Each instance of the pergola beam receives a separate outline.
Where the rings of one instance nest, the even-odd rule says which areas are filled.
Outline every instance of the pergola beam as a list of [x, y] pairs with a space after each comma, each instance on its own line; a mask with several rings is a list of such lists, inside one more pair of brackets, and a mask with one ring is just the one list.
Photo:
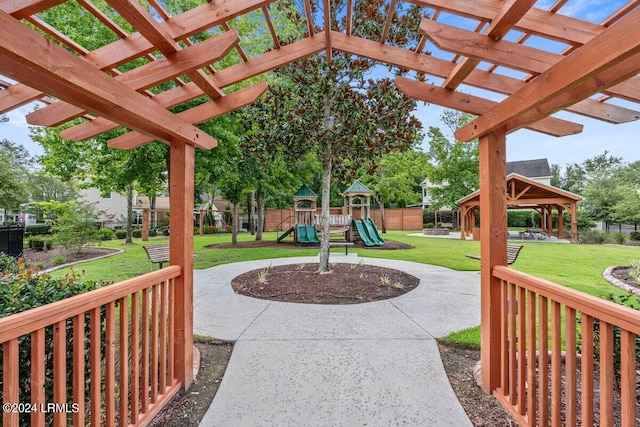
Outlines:
[[[239, 41], [239, 33], [235, 32], [225, 33], [197, 44], [187, 49], [177, 51], [173, 54], [148, 63], [123, 74], [113, 77], [113, 79], [135, 91], [144, 90], [184, 74], [193, 69], [218, 60], [224, 57]], [[46, 126], [57, 126], [82, 115], [87, 111], [66, 102], [57, 102], [37, 110], [27, 115], [27, 120], [30, 124]]]
[[[495, 40], [502, 39], [508, 32], [530, 9], [535, 4], [535, 0], [510, 0], [504, 4], [498, 15], [493, 19], [489, 27], [484, 33]], [[442, 86], [448, 89], [456, 89], [476, 67], [480, 63], [479, 59], [466, 57], [459, 63], [451, 74], [445, 80]]]
[[50, 93], [60, 99], [65, 100], [81, 107], [119, 122], [126, 126], [165, 141], [176, 140], [184, 141], [202, 148], [208, 148], [215, 145], [215, 139], [191, 125], [180, 120], [166, 110], [160, 108], [133, 90], [119, 82], [57, 45], [52, 43], [11, 16], [0, 10], [0, 26], [4, 29], [0, 34], [0, 56], [4, 57], [0, 64], [0, 73], [24, 82], [30, 86]]
[[[240, 90], [221, 98], [206, 103], [181, 112], [177, 114], [179, 118], [187, 122], [195, 125], [222, 115], [255, 102], [264, 92], [267, 88], [267, 83], [261, 82], [251, 86]], [[107, 141], [110, 148], [131, 149], [153, 141], [154, 138], [133, 131]]]
[[[433, 103], [444, 107], [454, 109], [476, 115], [481, 115], [493, 108], [498, 103], [486, 99], [453, 91], [433, 85], [424, 83], [398, 76], [395, 80], [396, 86], [406, 95], [412, 98], [427, 102]], [[545, 117], [538, 121], [527, 126], [527, 129], [558, 137], [580, 133], [584, 129], [582, 125], [551, 117]], [[512, 132], [518, 129], [513, 129], [507, 128], [507, 132]]]

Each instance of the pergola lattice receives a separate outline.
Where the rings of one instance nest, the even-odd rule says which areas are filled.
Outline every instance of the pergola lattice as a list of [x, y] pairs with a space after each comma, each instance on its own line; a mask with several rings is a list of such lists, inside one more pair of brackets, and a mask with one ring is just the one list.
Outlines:
[[[75, 0], [81, 10], [94, 16], [96, 25], [108, 27], [117, 40], [89, 51], [61, 29], [43, 20], [41, 12], [60, 6], [65, 0], [0, 0], [0, 73], [19, 83], [1, 82], [0, 114], [38, 100], [47, 105], [27, 115], [30, 125], [56, 126], [81, 117], [86, 120], [61, 132], [64, 139], [85, 140], [123, 125], [132, 131], [108, 142], [111, 147], [130, 149], [157, 139], [170, 145], [171, 242], [170, 264], [181, 267], [180, 276], [175, 279], [175, 371], [176, 380], [186, 388], [192, 381], [192, 230], [194, 147], [209, 149], [216, 146], [216, 140], [197, 128], [197, 124], [255, 101], [267, 87], [262, 82], [228, 94], [224, 89], [282, 65], [321, 52], [330, 62], [334, 51], [365, 57], [425, 75], [431, 84], [406, 77], [396, 77], [397, 86], [411, 97], [480, 116], [455, 133], [461, 142], [479, 138], [480, 158], [480, 207], [482, 214], [482, 385], [488, 393], [500, 386], [501, 350], [496, 335], [500, 330], [500, 281], [491, 270], [506, 263], [505, 135], [522, 128], [557, 136], [579, 133], [581, 124], [549, 116], [561, 109], [614, 124], [640, 119], [635, 103], [640, 102], [640, 9], [638, 0], [628, 1], [602, 22], [590, 22], [561, 14], [574, 1], [558, 0], [548, 10], [536, 6], [536, 0], [416, 0], [383, 2], [388, 11], [376, 39], [359, 38], [353, 15], [356, 6], [363, 4], [352, 0], [313, 2], [320, 7], [313, 16], [311, 0], [297, 1], [295, 5], [307, 21], [307, 31], [286, 45], [270, 17], [280, 1], [231, 1], [211, 0], [175, 16], [169, 16], [159, 0], [147, 0], [149, 11], [136, 0]], [[396, 20], [393, 12], [397, 5], [418, 6], [425, 17], [414, 31], [422, 36], [417, 46], [390, 45], [387, 38]], [[262, 18], [264, 34], [271, 34], [273, 42], [270, 50], [249, 55], [243, 34], [232, 28], [235, 17], [250, 13]], [[175, 115], [167, 110], [204, 95], [209, 101]], [[344, 28], [332, 27], [329, 11], [338, 9], [345, 18]], [[231, 52], [241, 58], [233, 65], [219, 69], [214, 65]], [[136, 30], [128, 33], [116, 24], [114, 16], [123, 17]], [[486, 98], [467, 94], [468, 86], [488, 92]], [[139, 67], [123, 72], [118, 68], [141, 58]], [[207, 31], [214, 36], [197, 43], [194, 36]], [[462, 19], [464, 26], [451, 26], [451, 15]]]

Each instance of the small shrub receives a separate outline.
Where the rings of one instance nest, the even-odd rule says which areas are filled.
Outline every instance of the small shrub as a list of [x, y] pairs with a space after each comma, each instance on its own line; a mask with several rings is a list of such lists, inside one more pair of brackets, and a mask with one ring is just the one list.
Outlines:
[[56, 256], [52, 258], [52, 262], [57, 265], [61, 265], [65, 263], [66, 260], [65, 257], [60, 255], [61, 256]]
[[149, 232], [149, 237], [156, 237], [158, 234], [156, 230], [154, 229], [150, 229]]
[[432, 222], [424, 224], [424, 228], [434, 228], [434, 223], [430, 223]]
[[100, 241], [107, 241], [112, 240], [116, 237], [114, 231], [109, 228], [102, 228], [97, 231], [97, 236]]
[[622, 245], [626, 243], [627, 241], [627, 237], [625, 233], [620, 232], [616, 232], [611, 235], [611, 236], [613, 240], [616, 244], [620, 244]]
[[117, 229], [116, 231], [115, 229], [115, 237], [118, 239], [125, 239], [126, 237], [126, 230], [121, 229]]
[[636, 231], [633, 231], [629, 233], [629, 239], [635, 241], [640, 241], [640, 232]]
[[132, 232], [132, 237], [135, 238], [141, 238], [142, 236], [142, 230], [140, 229], [134, 229]]
[[632, 259], [629, 261], [630, 265], [630, 269], [629, 274], [634, 281], [638, 284], [640, 285], [640, 260], [638, 259]]
[[595, 230], [586, 230], [580, 234], [580, 242], [587, 244], [601, 244], [607, 242], [607, 234], [603, 232]]
[[162, 234], [165, 236], [169, 236], [169, 228], [166, 228], [162, 229]]
[[51, 238], [40, 235], [36, 236], [33, 236], [28, 239], [28, 247], [36, 251], [41, 251], [49, 249], [53, 247], [53, 243]]

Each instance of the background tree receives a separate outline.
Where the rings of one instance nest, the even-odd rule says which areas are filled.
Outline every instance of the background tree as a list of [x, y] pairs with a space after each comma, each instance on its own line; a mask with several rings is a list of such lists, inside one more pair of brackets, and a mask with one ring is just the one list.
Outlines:
[[[465, 143], [448, 139], [440, 129], [435, 127], [430, 127], [428, 132], [429, 146], [427, 153], [430, 165], [427, 171], [427, 178], [430, 183], [436, 185], [429, 191], [433, 198], [432, 206], [437, 209], [445, 207], [453, 208], [458, 200], [477, 190], [479, 186], [479, 162], [477, 141]], [[446, 109], [440, 119], [453, 135], [454, 131], [471, 121], [473, 117], [468, 114]]]
[[0, 140], [0, 209], [4, 210], [5, 214], [10, 211], [17, 212], [22, 204], [28, 201], [28, 192], [26, 182], [29, 170], [33, 166], [33, 161], [28, 151], [21, 145], [5, 139]]

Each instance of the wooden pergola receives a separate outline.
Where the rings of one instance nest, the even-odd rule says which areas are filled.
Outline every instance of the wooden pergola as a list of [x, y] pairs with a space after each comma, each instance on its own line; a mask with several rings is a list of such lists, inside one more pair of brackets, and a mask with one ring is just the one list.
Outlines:
[[[509, 393], [523, 392], [525, 381], [510, 383], [505, 373], [507, 359], [513, 354], [504, 333], [506, 311], [503, 290], [506, 283], [548, 289], [534, 278], [517, 276], [506, 267], [506, 135], [523, 128], [558, 137], [582, 132], [581, 124], [551, 116], [561, 110], [616, 124], [639, 119], [640, 114], [634, 106], [640, 101], [640, 1], [630, 0], [600, 23], [563, 15], [575, 1], [559, 0], [548, 9], [536, 7], [536, 0], [388, 0], [375, 38], [362, 38], [354, 15], [367, 3], [353, 1], [211, 0], [171, 17], [158, 0], [147, 0], [148, 9], [137, 0], [73, 1], [81, 13], [95, 16], [95, 26], [106, 26], [116, 40], [91, 50], [77, 42], [66, 28], [57, 28], [42, 18], [43, 12], [68, 2], [61, 0], [0, 0], [0, 74], [12, 80], [0, 82], [0, 114], [39, 100], [46, 105], [26, 116], [31, 125], [56, 126], [82, 119], [60, 133], [63, 138], [82, 141], [122, 126], [131, 131], [108, 142], [112, 148], [131, 149], [152, 141], [162, 141], [170, 146], [170, 189], [171, 219], [170, 254], [171, 292], [168, 334], [171, 359], [167, 391], [188, 387], [192, 382], [192, 326], [194, 149], [212, 149], [217, 141], [194, 125], [254, 102], [267, 89], [264, 82], [231, 92], [234, 85], [301, 58], [320, 53], [330, 62], [335, 51], [356, 55], [413, 72], [394, 81], [405, 94], [417, 99], [479, 116], [455, 133], [459, 141], [479, 140], [480, 165], [481, 257], [482, 378], [484, 391], [495, 394], [526, 424], [527, 410], [536, 412], [535, 403]], [[283, 42], [271, 17], [275, 7], [291, 4], [306, 21], [306, 30], [295, 40]], [[414, 30], [420, 42], [415, 45], [388, 42], [399, 13], [416, 5], [424, 18]], [[242, 41], [247, 36], [234, 29], [234, 18], [251, 13], [261, 24], [261, 31], [272, 36], [272, 45], [257, 53]], [[17, 337], [6, 328], [11, 319], [2, 319], [5, 366], [4, 397], [17, 397], [17, 379], [6, 372], [17, 366]], [[207, 101], [175, 115], [170, 109], [202, 96]], [[114, 395], [107, 387], [107, 425], [113, 425]], [[158, 407], [151, 405], [143, 415], [131, 408], [131, 425], [150, 416]], [[225, 68], [216, 65], [231, 52], [240, 59]], [[19, 318], [38, 329], [47, 321], [27, 316]], [[139, 280], [111, 286], [111, 293], [143, 282]], [[115, 17], [124, 18], [136, 31], [128, 32], [116, 23]], [[17, 425], [17, 415], [4, 413], [4, 425]], [[330, 20], [332, 9], [345, 19], [337, 26]], [[120, 404], [121, 419], [127, 419], [127, 401]], [[636, 320], [625, 323], [626, 331], [635, 331]], [[468, 94], [471, 88], [482, 89], [483, 97]], [[601, 422], [614, 416], [601, 408]], [[126, 70], [122, 66], [137, 60], [138, 67]], [[60, 315], [50, 314], [50, 325], [60, 321]], [[161, 270], [149, 277], [165, 280]], [[56, 311], [52, 308], [39, 312], [39, 316]], [[83, 424], [82, 413], [73, 420]], [[121, 384], [120, 396], [129, 390]], [[109, 301], [106, 313], [115, 308]]]
[[[577, 219], [577, 203], [582, 197], [555, 187], [547, 185], [517, 174], [509, 174], [506, 179], [507, 209], [525, 209], [537, 211], [541, 217], [541, 229], [549, 235], [553, 234], [552, 210], [556, 210], [558, 214], [558, 238], [564, 238], [564, 225], [563, 217], [565, 211], [569, 212], [571, 228], [571, 242], [576, 244], [578, 240]], [[478, 190], [457, 201], [461, 212], [461, 239], [472, 233], [472, 229], [475, 225], [476, 212], [480, 206], [480, 195]]]

